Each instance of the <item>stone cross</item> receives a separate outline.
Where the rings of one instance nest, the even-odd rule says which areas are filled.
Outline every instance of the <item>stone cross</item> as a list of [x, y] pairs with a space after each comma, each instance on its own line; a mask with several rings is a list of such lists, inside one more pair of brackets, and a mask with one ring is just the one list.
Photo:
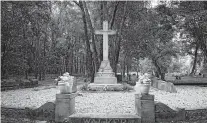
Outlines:
[[110, 30], [108, 30], [108, 21], [103, 21], [103, 30], [95, 30], [95, 34], [102, 34], [103, 36], [103, 60], [108, 60], [108, 35], [112, 35], [116, 34], [116, 31]]

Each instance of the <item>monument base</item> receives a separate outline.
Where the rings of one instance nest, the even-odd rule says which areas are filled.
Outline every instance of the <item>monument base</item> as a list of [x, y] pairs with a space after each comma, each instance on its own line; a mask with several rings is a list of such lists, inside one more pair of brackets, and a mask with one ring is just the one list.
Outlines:
[[97, 84], [117, 84], [117, 78], [115, 77], [95, 77], [94, 79], [94, 83]]
[[94, 79], [94, 83], [97, 84], [117, 84], [117, 78], [115, 76], [114, 72], [97, 72], [95, 78]]
[[124, 86], [121, 84], [99, 84], [91, 83], [88, 85], [88, 89], [92, 91], [123, 91], [124, 90]]

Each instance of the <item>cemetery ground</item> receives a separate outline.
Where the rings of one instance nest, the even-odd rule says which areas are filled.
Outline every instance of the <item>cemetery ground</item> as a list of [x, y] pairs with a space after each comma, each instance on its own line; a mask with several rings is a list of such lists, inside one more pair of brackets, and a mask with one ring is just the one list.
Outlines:
[[[14, 90], [2, 91], [1, 94], [1, 114], [2, 112], [1, 119], [2, 123], [11, 123], [15, 122], [19, 123], [42, 122], [41, 120], [46, 120], [41, 118], [38, 120], [37, 118], [25, 116], [25, 107], [27, 110], [31, 109], [36, 109], [48, 102], [56, 102], [55, 101], [55, 96], [59, 91], [56, 86], [53, 78], [41, 82], [40, 86], [32, 88], [27, 88]], [[173, 109], [182, 108], [186, 108], [186, 121], [177, 121], [177, 123], [207, 123], [207, 117], [206, 115], [207, 111], [207, 87], [197, 86], [191, 86], [184, 85], [180, 86], [176, 86], [177, 93], [171, 93], [159, 90], [155, 88], [151, 87], [150, 94], [155, 95], [155, 101], [163, 103]], [[135, 107], [134, 102], [134, 94], [136, 93], [134, 90], [130, 91], [119, 92], [113, 91], [115, 92], [91, 92], [81, 91], [81, 86], [84, 85], [84, 78], [80, 78], [78, 81], [78, 96], [76, 97], [76, 101], [75, 108], [77, 113], [94, 113], [94, 112], [98, 113], [121, 114], [135, 114], [134, 107]], [[48, 103], [47, 108], [51, 106], [52, 107], [51, 103]], [[46, 122], [53, 122], [53, 119], [50, 119]]]

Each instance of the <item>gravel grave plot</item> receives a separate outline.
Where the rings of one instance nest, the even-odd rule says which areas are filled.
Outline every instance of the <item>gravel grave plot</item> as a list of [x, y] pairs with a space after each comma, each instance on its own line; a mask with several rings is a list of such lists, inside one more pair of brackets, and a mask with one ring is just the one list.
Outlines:
[[[100, 113], [108, 113], [112, 114], [116, 113], [123, 114], [135, 114], [135, 107], [134, 103], [135, 97], [134, 98], [135, 91], [131, 92], [101, 92], [97, 93], [93, 92], [94, 93], [86, 92], [77, 92], [81, 94], [75, 98], [76, 102], [76, 113], [93, 113], [95, 112]], [[207, 109], [207, 87], [185, 86], [176, 86], [177, 93], [171, 93], [163, 91], [158, 90], [154, 88], [150, 88], [150, 94], [155, 95], [155, 100], [163, 103], [174, 109], [177, 108], [184, 108], [188, 110], [197, 109]], [[24, 108], [27, 107], [33, 108], [37, 108], [47, 102], [54, 102], [56, 94], [60, 91], [54, 86], [47, 86], [45, 87], [27, 88], [25, 89], [13, 90], [1, 92], [1, 106], [6, 107]]]

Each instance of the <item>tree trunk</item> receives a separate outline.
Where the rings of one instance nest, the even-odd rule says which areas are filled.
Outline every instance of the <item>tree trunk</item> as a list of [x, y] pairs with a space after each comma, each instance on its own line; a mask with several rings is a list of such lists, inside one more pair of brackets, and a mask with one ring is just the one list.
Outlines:
[[90, 50], [90, 44], [88, 34], [87, 26], [87, 22], [85, 12], [82, 1], [79, 1], [79, 6], [81, 9], [82, 13], [82, 17], [84, 25], [84, 30], [86, 42], [87, 52], [86, 60], [87, 64], [86, 67], [87, 65], [87, 72], [88, 76], [92, 77], [91, 78], [91, 83], [94, 78], [94, 74], [93, 76], [94, 73], [93, 72], [92, 59], [92, 54]]
[[[48, 62], [46, 61], [46, 41], [47, 41], [47, 30], [46, 30], [46, 32], [45, 32], [44, 48], [43, 51], [44, 53], [43, 53], [43, 73], [42, 73], [43, 75], [42, 75], [42, 79], [45, 80], [46, 69], [47, 69], [46, 67], [47, 67], [46, 62]], [[46, 28], [47, 29], [47, 28]]]
[[28, 70], [25, 70], [25, 79], [28, 79]]
[[95, 38], [94, 29], [92, 25], [91, 19], [89, 14], [88, 9], [86, 5], [86, 2], [85, 1], [81, 1], [83, 2], [83, 6], [85, 11], [85, 15], [87, 16], [85, 16], [89, 26], [91, 33], [92, 41], [93, 55], [95, 57], [93, 57], [95, 64], [94, 66], [95, 72], [98, 71], [99, 63], [98, 54], [96, 49]]
[[124, 59], [123, 70], [123, 78], [125, 78], [125, 75], [126, 71], [125, 73], [126, 69], [126, 63]]
[[165, 80], [165, 75], [166, 74], [162, 73], [160, 66], [158, 65], [156, 60], [153, 60], [153, 62], [157, 70], [157, 72], [161, 80]]
[[129, 67], [127, 62], [126, 66], [127, 74], [127, 79], [129, 82]]
[[[102, 1], [100, 7], [101, 7], [101, 11], [100, 24], [102, 28], [103, 26], [103, 22], [105, 17], [104, 16], [104, 5], [102, 4], [104, 4]], [[103, 37], [101, 41], [100, 39], [100, 51], [99, 49], [100, 54], [99, 57], [101, 62], [102, 60], [103, 62]]]
[[74, 57], [73, 48], [72, 50], [71, 54], [72, 52], [71, 57], [71, 63], [70, 74], [73, 74], [73, 68], [74, 64], [73, 59], [74, 61]]
[[43, 80], [42, 79], [42, 71], [40, 69], [39, 74], [39, 81]]
[[161, 80], [165, 81], [165, 73], [161, 73]]
[[78, 72], [79, 65], [78, 62], [78, 56], [76, 56], [76, 75]]
[[123, 16], [121, 22], [120, 28], [119, 31], [119, 35], [117, 35], [116, 42], [117, 42], [115, 46], [114, 45], [115, 49], [115, 55], [114, 53], [115, 57], [114, 55], [115, 61], [113, 65], [115, 74], [116, 74], [117, 70], [117, 66], [119, 58], [120, 48], [121, 38], [121, 34], [122, 30], [126, 17], [125, 18], [127, 6], [127, 2], [125, 2], [124, 11]]
[[111, 30], [114, 24], [116, 14], [119, 2], [118, 0], [117, 2], [114, 9], [113, 14], [110, 25], [110, 28]]
[[196, 43], [196, 47], [194, 56], [194, 60], [192, 69], [190, 75], [194, 75], [196, 71], [195, 72], [196, 67], [197, 57], [198, 52], [197, 54], [199, 46], [199, 45], [200, 44]]
[[157, 70], [155, 71], [155, 75], [158, 79], [159, 78], [159, 74]]

